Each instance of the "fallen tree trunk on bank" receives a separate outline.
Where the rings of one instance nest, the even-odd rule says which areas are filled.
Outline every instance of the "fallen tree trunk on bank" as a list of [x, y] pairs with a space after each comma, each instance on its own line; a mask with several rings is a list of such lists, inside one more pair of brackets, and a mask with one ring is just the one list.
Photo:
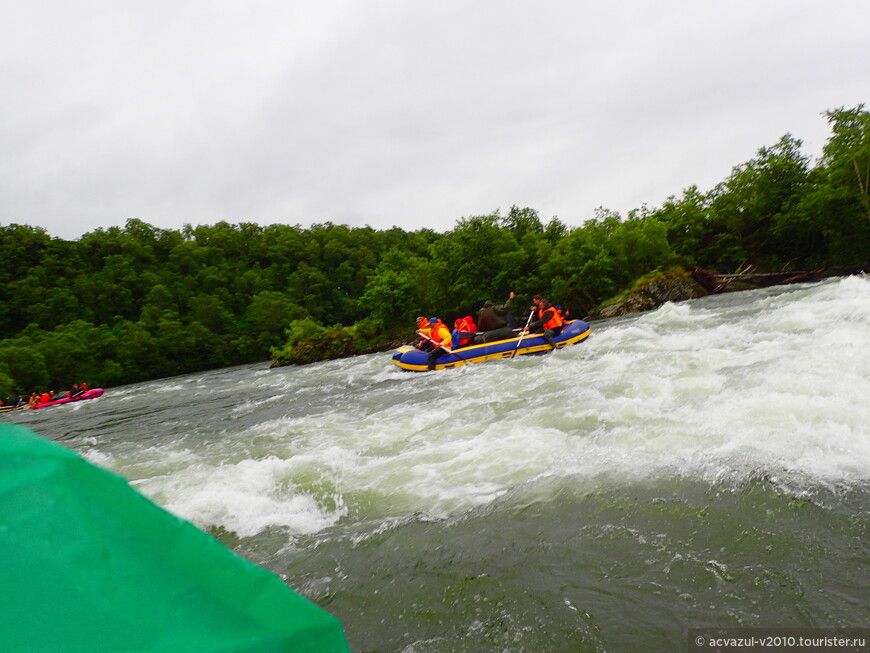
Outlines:
[[734, 274], [722, 274], [696, 267], [691, 267], [686, 270], [671, 270], [640, 283], [633, 289], [584, 317], [585, 322], [592, 321], [652, 310], [667, 302], [676, 302], [699, 298], [708, 294], [713, 294], [818, 280], [824, 278], [862, 273], [862, 268], [822, 267], [807, 271], [756, 273], [750, 269]]
[[714, 294], [726, 291], [732, 283], [737, 282], [745, 283], [757, 288], [812, 281], [831, 276], [841, 276], [858, 273], [860, 269], [850, 270], [839, 268], [820, 267], [809, 271], [791, 271], [756, 273], [749, 270], [733, 274], [722, 274], [696, 267], [691, 267], [692, 278], [709, 293]]

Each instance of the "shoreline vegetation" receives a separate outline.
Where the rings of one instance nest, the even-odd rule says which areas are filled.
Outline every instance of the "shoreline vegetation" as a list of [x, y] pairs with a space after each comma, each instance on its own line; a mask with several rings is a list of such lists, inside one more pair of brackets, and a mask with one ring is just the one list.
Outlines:
[[638, 280], [631, 289], [607, 302], [584, 318], [587, 322], [613, 318], [656, 309], [668, 302], [678, 302], [701, 298], [708, 295], [757, 289], [767, 287], [814, 281], [832, 277], [840, 277], [864, 273], [862, 268], [822, 267], [809, 271], [797, 271], [754, 273], [749, 271], [731, 274], [722, 274], [692, 266], [688, 269], [673, 269]]
[[308, 226], [242, 224], [186, 225], [179, 230], [159, 229], [139, 219], [127, 220], [125, 226], [95, 230], [72, 242], [49, 236], [43, 228], [0, 222], [0, 397], [62, 388], [74, 381], [107, 387], [271, 359], [273, 365], [300, 364], [391, 349], [412, 339], [416, 315], [436, 315], [449, 324], [457, 317], [476, 313], [487, 298], [501, 304], [515, 291], [514, 313], [521, 316], [536, 293], [570, 309], [573, 317], [604, 319], [706, 294], [859, 272], [870, 267], [870, 113], [861, 106], [824, 111], [831, 133], [817, 161], [801, 153], [802, 142], [788, 133], [772, 146], [761, 147], [752, 159], [734, 167], [727, 178], [705, 193], [693, 185], [654, 209], [645, 205], [623, 216], [602, 207], [579, 226], [568, 226], [556, 217], [543, 222], [535, 209], [512, 206], [509, 211], [460, 218], [450, 231], [357, 228], [327, 223]]
[[[779, 273], [739, 274], [720, 274], [698, 269], [673, 269], [646, 276], [639, 280], [628, 290], [581, 318], [588, 323], [654, 310], [669, 302], [680, 302], [720, 293], [736, 292], [863, 273], [864, 269], [859, 267], [849, 270], [839, 268]], [[418, 338], [412, 335], [399, 336], [380, 343], [372, 343], [361, 349], [356, 349], [352, 327], [337, 326], [316, 331], [308, 330], [291, 340], [272, 362], [271, 368], [309, 363], [371, 353], [387, 351], [416, 342]], [[698, 276], [703, 276], [705, 281], [698, 281]], [[705, 286], [712, 282], [712, 287]]]

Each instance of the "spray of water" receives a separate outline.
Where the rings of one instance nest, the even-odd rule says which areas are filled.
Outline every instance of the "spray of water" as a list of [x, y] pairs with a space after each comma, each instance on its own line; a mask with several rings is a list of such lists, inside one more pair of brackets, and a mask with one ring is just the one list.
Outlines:
[[387, 353], [275, 371], [249, 367], [131, 387], [116, 394], [120, 411], [94, 430], [119, 432], [117, 437], [82, 438], [74, 445], [96, 462], [114, 468], [167, 508], [205, 528], [221, 528], [246, 537], [273, 527], [297, 534], [315, 533], [345, 521], [384, 523], [410, 515], [450, 516], [491, 503], [516, 487], [561, 477], [580, 487], [597, 487], [671, 476], [737, 484], [759, 474], [796, 489], [820, 486], [835, 488], [870, 480], [870, 279], [853, 277], [816, 284], [732, 294], [664, 307], [647, 314], [595, 324], [589, 341], [547, 356], [484, 363], [436, 373], [413, 374], [394, 369]]

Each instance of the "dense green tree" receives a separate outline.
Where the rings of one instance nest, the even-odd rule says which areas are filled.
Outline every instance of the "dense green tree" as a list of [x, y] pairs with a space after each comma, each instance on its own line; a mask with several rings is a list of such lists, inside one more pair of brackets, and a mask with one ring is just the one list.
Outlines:
[[363, 310], [384, 329], [391, 330], [407, 325], [412, 325], [415, 317], [422, 314], [431, 312], [435, 303], [428, 265], [425, 259], [394, 247], [383, 258], [369, 279], [359, 303]]
[[22, 271], [26, 271], [40, 265], [45, 251], [51, 241], [50, 237], [43, 228], [14, 224], [4, 226], [0, 225], [0, 290], [9, 283], [20, 278]]
[[304, 363], [310, 363], [326, 359], [352, 355], [356, 350], [356, 339], [353, 327], [345, 327], [341, 325], [334, 325], [330, 327], [325, 327], [309, 317], [293, 322], [287, 330], [287, 340], [283, 346], [272, 350], [272, 356], [283, 364]]
[[9, 399], [13, 399], [15, 394], [16, 395], [20, 394], [15, 389], [15, 383], [4, 363], [0, 362], [0, 401], [5, 402]]
[[198, 294], [188, 300], [188, 319], [192, 322], [197, 322], [214, 333], [227, 333], [232, 330], [234, 319], [232, 314], [228, 311], [220, 297], [206, 294]]
[[720, 269], [733, 269], [749, 261], [767, 260], [775, 265], [780, 264], [772, 227], [795, 205], [799, 203], [807, 187], [809, 168], [808, 158], [800, 153], [801, 141], [786, 135], [773, 147], [762, 147], [755, 158], [744, 164], [735, 167], [727, 180], [717, 186], [711, 193], [710, 206], [711, 225], [718, 238], [705, 254], [709, 260], [716, 260]]
[[327, 222], [309, 227], [226, 222], [164, 230], [132, 218], [122, 227], [95, 230], [72, 242], [50, 237], [43, 229], [13, 224], [0, 226], [0, 387], [27, 393], [84, 380], [93, 385], [117, 384], [263, 359], [274, 349], [282, 360], [302, 362], [367, 350], [411, 332], [415, 315], [437, 315], [446, 320], [477, 311], [485, 299], [503, 301], [512, 289], [518, 294], [517, 312], [531, 294], [540, 293], [583, 314], [631, 287], [638, 278], [677, 263], [727, 271], [753, 263], [758, 270], [867, 265], [870, 251], [870, 114], [862, 106], [825, 112], [832, 133], [815, 168], [800, 150], [801, 142], [788, 134], [733, 170], [727, 179], [704, 194], [693, 185], [655, 210], [644, 206], [623, 217], [603, 208], [579, 227], [570, 228], [555, 217], [545, 224], [534, 209], [512, 206], [508, 212], [461, 218], [450, 231], [356, 228]]
[[75, 383], [86, 382], [93, 387], [95, 383], [106, 384], [110, 382], [116, 382], [122, 378], [122, 366], [115, 361], [115, 347], [116, 341], [108, 327], [104, 326], [96, 327], [84, 321], [74, 321], [44, 334], [40, 342], [40, 351], [46, 361], [50, 361], [48, 384], [55, 391], [68, 389]]
[[540, 223], [527, 217], [520, 222], [507, 227], [503, 218], [497, 212], [487, 216], [478, 216], [459, 220], [455, 228], [430, 246], [428, 282], [439, 313], [465, 314], [477, 309], [486, 298], [507, 296], [519, 278], [525, 274], [536, 257], [537, 248], [522, 249], [518, 236], [530, 229], [540, 238]]
[[870, 112], [863, 110], [865, 105], [861, 104], [852, 109], [841, 108], [824, 113], [832, 130], [832, 136], [825, 145], [821, 164], [828, 171], [830, 184], [843, 188], [852, 194], [863, 210], [865, 218], [870, 226]]
[[[157, 337], [143, 324], [124, 320], [115, 324], [111, 329], [113, 338], [115, 342], [114, 347], [116, 360], [119, 366], [117, 383], [127, 383], [149, 378], [157, 378], [168, 374], [161, 372], [170, 368], [170, 364], [166, 359], [166, 355], [159, 347]], [[96, 378], [91, 381], [102, 385], [112, 385], [109, 380]]]
[[553, 248], [550, 256], [542, 265], [542, 276], [551, 279], [551, 289], [543, 291], [556, 301], [570, 306], [574, 311], [585, 312], [605, 298], [613, 295], [619, 290], [620, 262], [609, 246], [611, 232], [620, 222], [617, 215], [598, 215], [601, 219], [587, 221], [582, 227], [572, 230]]
[[669, 197], [661, 208], [652, 214], [666, 227], [668, 240], [675, 253], [686, 261], [702, 262], [703, 254], [709, 247], [712, 240], [708, 221], [709, 205], [708, 198], [693, 185], [683, 191], [682, 197], [678, 200], [673, 196]]
[[307, 310], [293, 303], [284, 293], [276, 291], [261, 291], [253, 297], [245, 312], [245, 318], [250, 326], [250, 332], [256, 335], [256, 340], [261, 352], [266, 352], [282, 343], [285, 331], [293, 321], [303, 319], [308, 316]]
[[61, 325], [75, 320], [91, 313], [80, 304], [76, 291], [68, 287], [56, 287], [45, 290], [38, 301], [31, 301], [25, 304], [23, 312], [27, 317], [28, 323], [33, 323], [47, 330], [53, 329]]
[[37, 347], [32, 346], [27, 338], [20, 339], [8, 340], [0, 343], [0, 362], [13, 380], [13, 391], [22, 394], [28, 394], [39, 389], [44, 390], [49, 388], [50, 376], [45, 357]]

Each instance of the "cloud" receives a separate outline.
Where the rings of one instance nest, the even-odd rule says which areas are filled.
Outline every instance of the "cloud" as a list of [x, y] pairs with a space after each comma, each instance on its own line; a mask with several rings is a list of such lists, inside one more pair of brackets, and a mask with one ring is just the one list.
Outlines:
[[518, 204], [578, 225], [602, 205], [624, 213], [643, 204], [655, 205], [695, 183], [704, 191], [724, 179], [732, 168], [788, 132], [804, 141], [808, 154], [818, 155], [828, 132], [821, 111], [864, 101], [866, 78], [860, 59], [870, 7], [845, 0], [699, 3], [685, 1], [605, 3], [440, 2], [427, 7], [404, 2], [240, 3], [214, 1], [130, 3], [35, 0], [10, 9], [0, 32], [3, 121], [0, 130], [0, 221], [39, 225], [67, 239], [135, 217], [159, 226], [237, 221], [300, 223], [330, 221], [378, 227], [450, 229], [458, 218]]

